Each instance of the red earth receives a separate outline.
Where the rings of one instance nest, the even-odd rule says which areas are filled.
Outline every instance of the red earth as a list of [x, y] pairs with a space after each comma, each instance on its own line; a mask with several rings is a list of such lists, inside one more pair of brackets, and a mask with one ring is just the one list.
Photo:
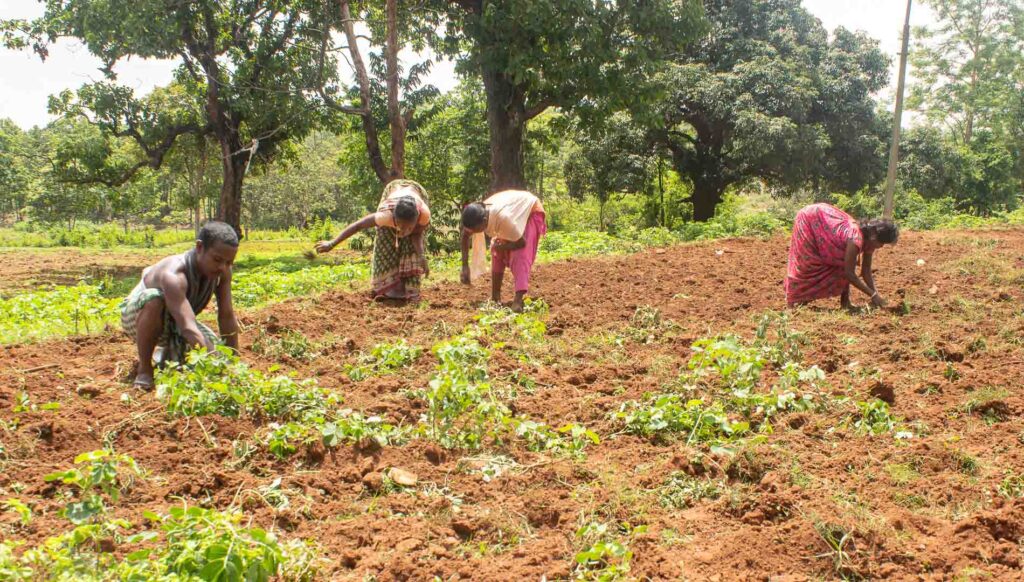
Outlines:
[[[694, 340], [728, 332], [750, 338], [759, 315], [782, 308], [787, 239], [738, 239], [654, 249], [636, 255], [578, 259], [538, 266], [531, 291], [551, 305], [544, 341], [524, 347], [526, 363], [509, 352], [514, 346], [494, 346], [490, 372], [497, 386], [515, 374], [531, 377], [536, 385], [508, 403], [514, 412], [551, 425], [584, 424], [602, 437], [581, 460], [542, 455], [515, 446], [479, 451], [444, 450], [422, 440], [377, 450], [346, 446], [326, 456], [315, 449], [280, 462], [262, 450], [247, 465], [235, 462], [231, 443], [259, 428], [247, 420], [169, 418], [153, 394], [137, 392], [125, 383], [133, 363], [133, 347], [120, 332], [0, 348], [0, 443], [0, 497], [18, 497], [34, 506], [35, 521], [21, 528], [12, 513], [0, 513], [0, 537], [38, 542], [67, 526], [56, 514], [63, 502], [43, 476], [69, 467], [77, 454], [107, 445], [134, 458], [150, 473], [122, 497], [116, 513], [138, 523], [144, 510], [160, 511], [183, 500], [213, 508], [241, 507], [256, 523], [288, 536], [314, 540], [323, 550], [322, 580], [381, 580], [550, 580], [574, 578], [579, 527], [592, 522], [646, 526], [645, 532], [622, 537], [633, 553], [630, 577], [657, 580], [797, 580], [850, 577], [926, 580], [963, 579], [1020, 580], [1024, 552], [1024, 492], [1003, 482], [1024, 472], [1021, 381], [1024, 376], [1024, 314], [1020, 303], [1024, 278], [1024, 230], [906, 233], [896, 247], [878, 252], [875, 280], [896, 309], [857, 314], [840, 313], [837, 300], [791, 311], [789, 326], [809, 336], [802, 363], [822, 367], [836, 407], [782, 417], [764, 441], [729, 457], [678, 441], [660, 442], [627, 435], [609, 413], [672, 381], [685, 368]], [[377, 343], [401, 338], [426, 348], [471, 323], [490, 286], [485, 282], [470, 288], [446, 282], [428, 288], [420, 306], [397, 307], [368, 303], [362, 294], [331, 292], [244, 313], [243, 358], [260, 369], [278, 365], [341, 393], [347, 406], [414, 424], [424, 405], [406, 393], [426, 385], [436, 362], [429, 352], [404, 373], [351, 382], [343, 368]], [[858, 400], [887, 399], [912, 439], [861, 435], [847, 422]], [[723, 493], [680, 510], [663, 506], [658, 495], [670, 474], [681, 471], [710, 478]], [[324, 346], [312, 361], [266, 357], [250, 349], [258, 334], [280, 335], [290, 329]], [[640, 306], [655, 307], [672, 326], [648, 343], [627, 339], [631, 318]], [[392, 466], [417, 474], [418, 486], [388, 494], [374, 493], [382, 471]], [[517, 465], [487, 482], [474, 470], [498, 453], [513, 459]], [[278, 478], [291, 504], [275, 510], [256, 491]], [[13, 413], [16, 397], [24, 390], [34, 403], [60, 402], [60, 410]], [[825, 523], [848, 534], [841, 556], [821, 536]]]

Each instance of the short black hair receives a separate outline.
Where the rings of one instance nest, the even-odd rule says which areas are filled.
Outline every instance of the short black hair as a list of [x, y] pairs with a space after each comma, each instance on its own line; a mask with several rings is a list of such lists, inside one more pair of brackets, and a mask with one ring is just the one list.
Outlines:
[[199, 231], [198, 240], [203, 244], [203, 248], [207, 249], [211, 248], [218, 242], [234, 248], [239, 247], [239, 240], [238, 235], [232, 227], [226, 223], [219, 221], [212, 220], [205, 223]]
[[419, 209], [414, 197], [410, 195], [399, 197], [393, 211], [395, 220], [410, 221], [418, 219], [419, 213]]
[[475, 202], [468, 205], [463, 209], [461, 218], [462, 226], [469, 229], [476, 229], [486, 224], [487, 216], [486, 208], [482, 202]]
[[883, 244], [893, 244], [897, 242], [899, 237], [899, 228], [892, 220], [884, 219], [873, 219], [865, 222], [861, 224], [861, 231], [863, 236], [874, 239]]

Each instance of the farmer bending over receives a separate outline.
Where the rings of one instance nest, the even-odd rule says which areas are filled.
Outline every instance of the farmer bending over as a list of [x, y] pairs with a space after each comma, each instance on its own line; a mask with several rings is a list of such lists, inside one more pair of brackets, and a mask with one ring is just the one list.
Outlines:
[[[877, 291], [872, 272], [873, 253], [887, 244], [896, 244], [899, 234], [898, 227], [891, 220], [875, 220], [859, 223], [842, 211], [828, 204], [820, 203], [808, 206], [799, 211], [794, 223], [788, 261], [787, 274], [784, 284], [787, 302], [790, 307], [822, 298], [839, 296], [842, 308], [851, 308], [850, 293], [851, 284], [868, 297], [875, 307], [884, 307], [888, 304]], [[861, 276], [857, 277], [856, 268], [859, 259], [861, 263]]]
[[318, 242], [314, 249], [319, 253], [327, 253], [347, 239], [361, 231], [376, 227], [372, 259], [371, 294], [372, 299], [390, 299], [419, 301], [421, 278], [430, 274], [424, 244], [425, 232], [430, 222], [430, 210], [427, 203], [428, 196], [426, 190], [415, 181], [400, 179], [390, 182], [384, 189], [377, 211], [349, 225], [335, 239]]
[[[515, 297], [510, 306], [513, 311], [520, 312], [524, 309], [524, 297], [528, 290], [531, 271], [537, 255], [540, 238], [544, 236], [547, 230], [543, 206], [536, 196], [526, 191], [509, 190], [495, 193], [484, 201], [472, 203], [465, 207], [462, 214], [462, 235], [461, 239], [462, 265], [461, 279], [464, 284], [468, 284], [481, 274], [484, 249], [484, 234], [492, 238], [491, 254], [492, 258], [492, 301], [499, 302], [506, 265], [512, 272], [515, 286]], [[467, 255], [472, 237], [474, 261], [471, 269]]]
[[[239, 239], [233, 228], [223, 222], [209, 221], [201, 229], [195, 247], [183, 254], [164, 258], [156, 264], [143, 270], [141, 281], [121, 305], [123, 329], [136, 341], [139, 360], [134, 386], [149, 390], [153, 387], [153, 357], [156, 346], [162, 348], [157, 354], [157, 365], [170, 361], [183, 361], [188, 348], [200, 346], [212, 351], [220, 340], [233, 349], [238, 347], [238, 323], [233, 310], [231, 293], [232, 267], [239, 247]], [[207, 326], [197, 321], [196, 317], [207, 305], [214, 294], [217, 298], [219, 337]]]

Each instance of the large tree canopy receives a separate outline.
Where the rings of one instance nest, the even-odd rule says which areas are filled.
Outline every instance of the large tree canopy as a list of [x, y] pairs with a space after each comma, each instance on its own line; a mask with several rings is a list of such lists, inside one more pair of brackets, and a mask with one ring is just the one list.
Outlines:
[[599, 203], [598, 225], [601, 231], [605, 228], [605, 206], [613, 194], [636, 193], [645, 189], [649, 181], [648, 167], [653, 159], [653, 153], [645, 142], [644, 132], [632, 122], [627, 114], [619, 112], [598, 123], [575, 123], [573, 130], [577, 147], [568, 154], [563, 168], [569, 195], [579, 200], [588, 195], [593, 195]]
[[[966, 162], [962, 178], [967, 184], [986, 185], [971, 203], [971, 207], [987, 210], [1013, 201], [1013, 195], [1000, 193], [999, 181], [1008, 179], [1019, 194], [1024, 182], [1024, 3], [1018, 0], [925, 0], [936, 15], [936, 24], [914, 30], [915, 45], [912, 55], [914, 74], [909, 105], [921, 111], [929, 121], [946, 129]], [[1007, 158], [1012, 168], [1010, 177], [1004, 174]], [[957, 198], [971, 195], [957, 190]], [[978, 177], [979, 171], [986, 175], [981, 180], [973, 179]]]
[[[122, 173], [112, 174], [108, 168], [95, 177], [108, 184], [128, 181], [142, 166], [158, 167], [178, 136], [186, 134], [213, 135], [219, 144], [223, 176], [218, 215], [238, 229], [240, 220], [242, 183], [251, 158], [269, 159], [281, 142], [308, 133], [319, 108], [311, 89], [323, 85], [324, 71], [319, 53], [324, 30], [326, 3], [313, 0], [200, 0], [184, 3], [171, 0], [142, 0], [135, 2], [96, 2], [85, 0], [49, 0], [44, 16], [32, 22], [4, 22], [8, 45], [31, 46], [45, 59], [48, 44], [63, 36], [81, 40], [91, 52], [103, 60], [109, 80], [84, 86], [75, 97], [67, 94], [53, 103], [58, 112], [85, 115], [110, 135], [134, 141], [140, 158]], [[178, 59], [182, 62], [176, 74], [177, 89], [163, 96], [171, 101], [138, 100], [128, 88], [115, 84], [113, 64], [130, 57]], [[326, 70], [335, 71], [332, 56]]]
[[955, 133], [961, 144], [970, 145], [976, 129], [992, 128], [1000, 123], [1013, 96], [1012, 72], [1024, 64], [1021, 39], [1015, 37], [1015, 19], [1019, 17], [1021, 6], [1019, 0], [924, 0], [937, 16], [937, 25], [915, 29], [912, 57], [915, 81], [911, 88], [910, 106], [924, 111], [929, 119], [944, 125]]
[[693, 182], [694, 219], [709, 220], [727, 187], [751, 179], [761, 179], [773, 186], [794, 187], [807, 185], [852, 190], [879, 180], [882, 170], [878, 153], [884, 145], [871, 94], [885, 86], [889, 62], [873, 39], [839, 28], [830, 39], [820, 22], [803, 8], [799, 0], [705, 0], [705, 8], [711, 31], [684, 51], [659, 81], [667, 97], [653, 111], [644, 104], [634, 113], [653, 127], [652, 137], [671, 151], [676, 171]]
[[526, 187], [524, 167], [524, 134], [527, 122], [552, 105], [568, 109], [600, 100], [615, 104], [637, 97], [638, 80], [654, 71], [665, 55], [678, 51], [701, 30], [701, 8], [698, 0], [619, 0], [599, 3], [592, 0], [437, 0], [440, 7], [447, 10], [447, 52], [458, 57], [464, 70], [481, 76], [486, 93], [491, 155], [491, 190]]

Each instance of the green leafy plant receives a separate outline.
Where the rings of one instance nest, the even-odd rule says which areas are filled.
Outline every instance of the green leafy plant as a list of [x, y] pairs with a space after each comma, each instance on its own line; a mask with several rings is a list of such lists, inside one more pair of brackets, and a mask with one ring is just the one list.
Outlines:
[[[242, 525], [243, 515], [235, 511], [221, 512], [194, 506], [172, 507], [166, 515], [146, 514], [147, 518], [158, 527], [165, 539], [164, 544], [153, 549], [142, 549], [127, 556], [125, 570], [135, 575], [152, 576], [174, 575], [183, 579], [197, 579], [229, 582], [281, 580], [304, 582], [316, 579], [318, 571], [318, 551], [310, 543], [299, 541], [280, 542], [276, 535], [260, 528]], [[157, 536], [154, 531], [138, 536], [137, 542]]]
[[15, 555], [15, 550], [24, 544], [24, 542], [5, 540], [0, 542], [0, 580], [13, 582], [34, 580], [34, 572], [32, 568], [25, 564], [24, 561]]
[[860, 433], [875, 435], [894, 431], [901, 420], [891, 415], [888, 403], [878, 399], [874, 399], [870, 401], [856, 403], [857, 408], [860, 416], [854, 421], [854, 426]]
[[728, 390], [753, 388], [760, 379], [762, 371], [768, 362], [758, 348], [744, 345], [738, 336], [726, 336], [719, 338], [700, 339], [691, 346], [693, 354], [687, 366], [700, 378], [714, 377]]
[[840, 525], [821, 521], [816, 521], [813, 526], [821, 539], [827, 546], [827, 551], [815, 557], [830, 559], [835, 572], [844, 576], [850, 574], [851, 553], [854, 549], [854, 541], [852, 532]]
[[380, 343], [374, 346], [369, 354], [361, 356], [357, 364], [346, 366], [346, 372], [353, 381], [360, 381], [374, 375], [389, 374], [411, 365], [421, 356], [423, 349], [418, 346], [409, 346], [404, 338], [392, 343]]
[[490, 305], [484, 308], [482, 313], [475, 317], [475, 326], [467, 331], [472, 336], [489, 335], [504, 339], [511, 339], [519, 337], [529, 342], [535, 342], [540, 340], [544, 337], [547, 328], [542, 318], [549, 312], [549, 306], [543, 300], [535, 299], [526, 299], [523, 313], [516, 313], [505, 307]]
[[580, 424], [569, 424], [555, 430], [544, 424], [523, 418], [513, 418], [508, 420], [512, 427], [515, 435], [525, 441], [529, 450], [541, 452], [549, 452], [567, 454], [574, 457], [580, 457], [588, 446], [600, 444], [600, 436]]
[[44, 411], [56, 411], [60, 409], [60, 402], [48, 402], [41, 405], [37, 405], [31, 401], [29, 394], [24, 391], [20, 391], [16, 397], [16, 402], [12, 409], [15, 414], [19, 414], [31, 412]]
[[7, 511], [13, 512], [19, 516], [19, 522], [23, 527], [29, 525], [32, 520], [32, 512], [31, 508], [20, 500], [15, 498], [9, 498], [2, 504]]
[[698, 501], [702, 499], [716, 499], [722, 494], [718, 485], [711, 479], [695, 477], [678, 471], [672, 473], [657, 491], [659, 501], [662, 506], [673, 509], [683, 509], [691, 507]]
[[633, 554], [627, 543], [629, 537], [646, 532], [645, 525], [633, 528], [626, 524], [613, 529], [606, 523], [590, 523], [577, 530], [576, 536], [584, 548], [575, 555], [576, 566], [575, 573], [576, 580], [599, 582], [612, 582], [625, 579], [630, 572]]
[[76, 467], [68, 470], [49, 474], [44, 479], [48, 482], [58, 481], [64, 484], [74, 486], [78, 491], [79, 501], [71, 502], [61, 511], [61, 515], [77, 525], [93, 522], [107, 511], [103, 494], [113, 503], [117, 503], [122, 492], [130, 488], [136, 477], [143, 477], [144, 473], [130, 456], [102, 449], [78, 455], [74, 460]]
[[341, 399], [336, 393], [320, 387], [312, 378], [299, 382], [288, 376], [281, 375], [270, 377], [249, 368], [224, 348], [221, 352], [194, 351], [189, 354], [186, 364], [173, 366], [157, 373], [157, 394], [171, 414], [182, 416], [199, 416], [215, 414], [231, 417], [246, 417], [265, 425], [258, 437], [271, 453], [281, 458], [294, 454], [300, 446], [321, 442], [327, 447], [374, 438], [381, 444], [400, 442], [406, 431], [378, 417], [367, 417], [349, 409], [340, 409]]
[[418, 394], [427, 402], [427, 410], [421, 419], [422, 426], [429, 438], [447, 447], [479, 448], [487, 438], [495, 438], [503, 419], [509, 416], [509, 410], [493, 396], [488, 379], [486, 364], [489, 354], [476, 340], [465, 336], [460, 336], [455, 339], [439, 344], [433, 349], [439, 363], [436, 372], [425, 389]]
[[641, 305], [636, 308], [624, 333], [629, 338], [635, 343], [646, 344], [657, 343], [666, 334], [677, 327], [673, 321], [664, 319], [660, 310], [648, 305]]
[[[493, 333], [530, 341], [543, 335], [543, 327], [532, 324], [548, 311], [545, 303], [529, 301], [525, 312], [517, 315], [506, 309], [489, 309], [460, 335], [435, 345], [433, 349], [438, 365], [426, 388], [416, 391], [413, 395], [424, 400], [427, 406], [420, 419], [419, 434], [448, 448], [478, 449], [488, 443], [502, 443], [509, 435], [523, 440], [529, 450], [581, 456], [586, 447], [600, 442], [599, 435], [580, 425], [569, 424], [556, 430], [544, 424], [522, 417], [514, 417], [491, 385], [488, 372], [489, 351], [481, 345], [480, 339]], [[499, 341], [494, 346], [504, 346]]]
[[667, 434], [684, 433], [687, 443], [715, 443], [730, 440], [750, 433], [750, 423], [731, 421], [723, 408], [717, 404], [706, 406], [703, 400], [693, 399], [685, 401], [676, 394], [650, 395], [644, 402], [629, 401], [623, 404], [613, 416], [624, 423], [626, 432], [646, 437], [661, 437]]
[[756, 327], [754, 345], [760, 350], [763, 357], [777, 367], [782, 367], [792, 362], [799, 363], [802, 359], [802, 349], [809, 341], [806, 334], [790, 329], [789, 324], [789, 314], [782, 312], [769, 311], [761, 316]]
[[268, 582], [272, 580], [307, 582], [317, 578], [320, 560], [317, 547], [301, 540], [280, 541], [274, 533], [243, 523], [244, 516], [236, 511], [220, 512], [202, 507], [172, 507], [165, 516], [144, 511], [144, 517], [157, 528], [144, 530], [121, 541], [144, 546], [120, 558], [111, 553], [112, 544], [102, 544], [100, 533], [129, 526], [124, 520], [110, 520], [86, 526], [79, 526], [70, 531], [48, 538], [38, 546], [29, 548], [19, 557], [14, 556], [15, 542], [0, 542], [0, 580], [118, 580], [131, 581], [154, 580], [205, 580], [221, 582]]
[[1024, 474], [1011, 472], [1007, 472], [1006, 476], [1003, 478], [997, 487], [997, 492], [1004, 497], [1010, 499], [1014, 499], [1024, 497]]

